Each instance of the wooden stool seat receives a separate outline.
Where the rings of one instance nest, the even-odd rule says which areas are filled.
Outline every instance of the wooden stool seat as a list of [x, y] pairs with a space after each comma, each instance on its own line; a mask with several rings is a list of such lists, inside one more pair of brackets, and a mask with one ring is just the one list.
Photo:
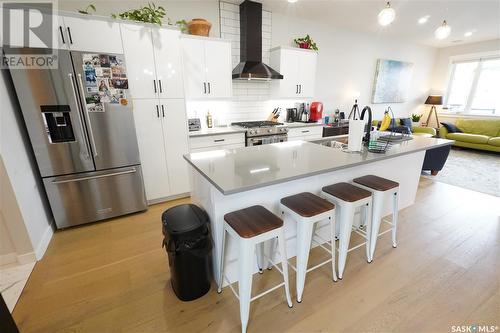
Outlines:
[[353, 179], [353, 182], [367, 187], [378, 191], [384, 191], [391, 190], [391, 189], [399, 187], [399, 183], [398, 183], [394, 181], [373, 175], [367, 175], [365, 176]]
[[309, 192], [305, 192], [286, 197], [281, 199], [281, 203], [296, 213], [303, 217], [312, 217], [326, 212], [331, 210], [335, 208], [335, 205], [324, 199], [320, 197]]
[[345, 182], [342, 182], [331, 185], [323, 187], [322, 191], [327, 193], [335, 197], [347, 202], [355, 202], [371, 196], [371, 192], [353, 185]]
[[224, 220], [235, 230], [238, 235], [244, 238], [251, 238], [280, 227], [283, 225], [283, 220], [268, 210], [264, 207], [259, 205], [249, 207], [229, 213], [224, 216]]

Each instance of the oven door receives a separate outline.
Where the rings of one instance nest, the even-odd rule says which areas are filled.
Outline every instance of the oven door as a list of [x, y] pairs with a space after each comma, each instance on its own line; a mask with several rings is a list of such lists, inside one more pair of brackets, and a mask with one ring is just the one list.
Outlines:
[[246, 142], [246, 146], [255, 146], [267, 144], [276, 143], [287, 141], [287, 134], [281, 134], [277, 135], [271, 135], [267, 136], [253, 137], [247, 138]]

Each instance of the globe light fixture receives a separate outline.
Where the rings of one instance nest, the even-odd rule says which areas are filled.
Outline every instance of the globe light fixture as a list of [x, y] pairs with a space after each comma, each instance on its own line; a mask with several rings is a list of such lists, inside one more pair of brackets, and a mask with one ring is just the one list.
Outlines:
[[286, 0], [290, 3], [295, 3], [299, 0]]
[[390, 2], [387, 2], [386, 7], [378, 13], [378, 21], [381, 26], [387, 26], [393, 22], [395, 18], [396, 14], [394, 9], [392, 8], [391, 7]]
[[445, 39], [450, 35], [451, 31], [451, 27], [447, 24], [446, 20], [444, 20], [441, 26], [440, 26], [436, 29], [434, 34], [436, 39], [441, 40]]

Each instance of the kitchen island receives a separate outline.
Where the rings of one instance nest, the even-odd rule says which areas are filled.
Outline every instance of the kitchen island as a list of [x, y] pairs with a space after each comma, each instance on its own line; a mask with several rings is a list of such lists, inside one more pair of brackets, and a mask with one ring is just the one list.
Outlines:
[[[210, 218], [214, 243], [213, 262], [214, 272], [218, 271], [223, 229], [224, 215], [229, 212], [254, 205], [262, 205], [279, 216], [279, 203], [281, 198], [305, 191], [320, 194], [323, 186], [341, 182], [350, 182], [353, 178], [372, 174], [396, 181], [400, 183], [399, 202], [400, 209], [407, 207], [414, 203], [422, 166], [426, 150], [452, 144], [451, 140], [416, 137], [414, 139], [397, 144], [384, 154], [378, 154], [365, 151], [361, 153], [349, 153], [338, 149], [303, 141], [292, 141], [274, 144], [226, 150], [218, 150], [188, 154], [184, 156], [191, 167], [192, 200], [206, 210]], [[226, 275], [231, 282], [237, 281], [237, 263], [238, 249], [233, 239], [227, 237], [224, 266]], [[295, 223], [286, 217], [284, 223], [288, 258], [296, 255], [295, 235], [296, 231]], [[330, 239], [328, 229], [324, 225], [318, 225], [317, 232], [325, 239]], [[390, 214], [390, 206], [388, 202], [384, 209], [384, 215]], [[256, 263], [254, 271], [259, 270]]]

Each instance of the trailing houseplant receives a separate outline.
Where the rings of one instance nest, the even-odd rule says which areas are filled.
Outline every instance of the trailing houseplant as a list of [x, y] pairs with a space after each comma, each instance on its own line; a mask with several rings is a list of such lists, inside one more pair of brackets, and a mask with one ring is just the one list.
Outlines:
[[128, 10], [119, 14], [112, 14], [111, 16], [114, 18], [119, 18], [125, 20], [138, 21], [147, 23], [151, 23], [161, 25], [162, 23], [162, 18], [164, 18], [166, 14], [166, 10], [161, 6], [157, 6], [153, 3], [148, 3], [148, 5], [137, 9]]
[[89, 4], [88, 6], [83, 9], [79, 9], [77, 13], [89, 15], [92, 13], [90, 13], [91, 11], [95, 13], [96, 12], [96, 8], [94, 4]]
[[318, 51], [318, 48], [316, 44], [312, 38], [307, 34], [305, 37], [299, 38], [294, 39], [295, 44], [300, 48], [313, 50]]

